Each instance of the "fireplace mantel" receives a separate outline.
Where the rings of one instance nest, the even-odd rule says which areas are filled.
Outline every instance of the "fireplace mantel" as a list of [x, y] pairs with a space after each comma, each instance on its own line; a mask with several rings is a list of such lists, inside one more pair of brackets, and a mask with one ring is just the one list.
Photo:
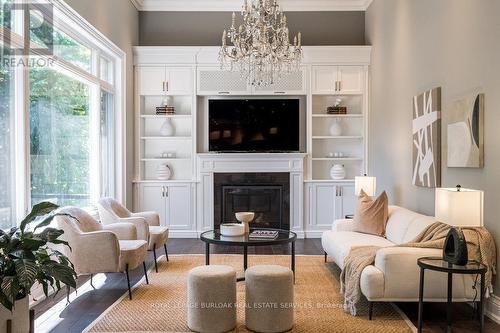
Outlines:
[[239, 173], [260, 172], [265, 173], [282, 172], [286, 172], [290, 174], [290, 229], [298, 233], [299, 237], [303, 237], [304, 232], [303, 219], [303, 195], [304, 165], [305, 153], [202, 153], [197, 155], [198, 159], [198, 189], [197, 193], [199, 205], [198, 206], [198, 223], [202, 231], [211, 230], [214, 226], [214, 173]]

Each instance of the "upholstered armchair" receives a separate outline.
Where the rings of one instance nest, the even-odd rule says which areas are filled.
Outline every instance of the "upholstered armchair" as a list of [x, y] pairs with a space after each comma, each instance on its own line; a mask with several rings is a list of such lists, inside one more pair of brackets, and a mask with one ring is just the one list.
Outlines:
[[58, 226], [65, 233], [60, 237], [69, 243], [71, 249], [65, 247], [63, 251], [73, 264], [78, 275], [91, 275], [99, 273], [110, 273], [125, 272], [127, 279], [129, 298], [132, 299], [129, 274], [129, 270], [135, 269], [142, 263], [147, 284], [149, 284], [145, 262], [147, 251], [147, 242], [143, 240], [137, 240], [137, 229], [132, 223], [116, 223], [112, 225], [102, 225], [82, 209], [74, 207], [64, 207], [58, 211], [61, 215], [56, 216], [55, 220]]
[[153, 252], [156, 272], [158, 272], [157, 259], [157, 255], [156, 250], [163, 246], [167, 262], [169, 259], [166, 245], [169, 235], [169, 231], [167, 227], [160, 226], [160, 221], [159, 214], [155, 212], [149, 212], [131, 213], [128, 209], [112, 198], [101, 198], [97, 205], [101, 221], [105, 225], [109, 225], [117, 223], [129, 222], [134, 224], [138, 229], [138, 237], [147, 241], [148, 243], [148, 250]]

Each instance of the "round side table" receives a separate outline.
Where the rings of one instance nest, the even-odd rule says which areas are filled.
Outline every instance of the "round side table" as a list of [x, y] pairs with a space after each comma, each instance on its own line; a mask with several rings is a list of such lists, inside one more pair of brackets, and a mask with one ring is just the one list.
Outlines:
[[481, 278], [480, 289], [479, 314], [480, 328], [480, 332], [483, 332], [484, 328], [484, 305], [485, 283], [485, 273], [488, 271], [486, 266], [476, 261], [470, 261], [465, 265], [456, 265], [449, 263], [438, 257], [424, 257], [418, 259], [417, 263], [420, 268], [419, 302], [418, 309], [418, 333], [422, 332], [422, 326], [424, 283], [424, 273], [426, 269], [429, 270], [441, 272], [448, 274], [447, 285], [447, 332], [451, 332], [452, 322], [452, 278], [453, 274], [480, 274]]

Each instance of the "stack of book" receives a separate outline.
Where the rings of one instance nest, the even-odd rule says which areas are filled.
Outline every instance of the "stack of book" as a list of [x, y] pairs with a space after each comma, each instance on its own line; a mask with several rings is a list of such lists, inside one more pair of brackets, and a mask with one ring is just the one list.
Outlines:
[[171, 115], [175, 114], [175, 108], [172, 106], [162, 106], [160, 107], [156, 107], [156, 114], [159, 115]]
[[279, 232], [275, 230], [253, 230], [249, 235], [249, 239], [276, 239], [278, 236]]
[[343, 115], [347, 114], [347, 107], [343, 106], [331, 106], [327, 108], [327, 114], [339, 115]]

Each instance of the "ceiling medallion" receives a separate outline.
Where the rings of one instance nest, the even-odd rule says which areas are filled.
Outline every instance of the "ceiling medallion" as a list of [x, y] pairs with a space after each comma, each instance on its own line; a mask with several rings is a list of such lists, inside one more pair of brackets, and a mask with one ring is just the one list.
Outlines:
[[293, 45], [290, 41], [286, 15], [281, 10], [277, 0], [245, 0], [241, 12], [243, 23], [236, 28], [236, 14], [232, 13], [232, 24], [229, 30], [224, 30], [222, 37], [222, 46], [220, 52], [221, 67], [239, 71], [248, 81], [252, 86], [266, 86], [271, 85], [283, 74], [299, 70], [302, 58], [301, 32], [293, 38]]

